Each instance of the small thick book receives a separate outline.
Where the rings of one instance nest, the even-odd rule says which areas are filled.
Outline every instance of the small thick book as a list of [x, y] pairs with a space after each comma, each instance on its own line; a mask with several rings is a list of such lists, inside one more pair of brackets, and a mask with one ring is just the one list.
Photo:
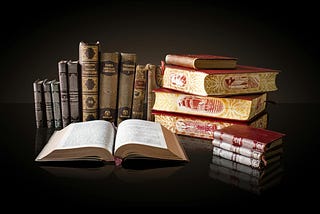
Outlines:
[[167, 54], [165, 58], [166, 65], [167, 64], [176, 65], [186, 67], [197, 69], [233, 69], [236, 67], [237, 63], [237, 58], [233, 57], [204, 54]]
[[225, 143], [231, 144], [238, 147], [242, 147], [250, 149], [261, 152], [265, 152], [268, 150], [276, 147], [282, 145], [285, 134], [278, 132], [266, 129], [258, 128], [236, 124], [217, 130], [213, 132], [214, 139], [218, 139], [223, 141]]
[[53, 133], [48, 142], [37, 156], [35, 161], [97, 161], [109, 162], [110, 161], [115, 161], [116, 165], [130, 159], [141, 159], [172, 160], [186, 162], [190, 161], [188, 157], [180, 143], [176, 135], [158, 123], [139, 119], [129, 119], [122, 122], [116, 129], [111, 122], [103, 120], [96, 120], [73, 123], [62, 129]]
[[276, 79], [280, 71], [272, 69], [255, 67], [253, 66], [237, 65], [235, 69], [196, 69], [179, 66], [169, 65], [162, 66], [163, 74], [163, 78], [162, 82], [164, 88], [174, 89], [175, 90], [192, 94], [206, 96], [221, 96], [243, 94], [268, 92], [277, 90]]

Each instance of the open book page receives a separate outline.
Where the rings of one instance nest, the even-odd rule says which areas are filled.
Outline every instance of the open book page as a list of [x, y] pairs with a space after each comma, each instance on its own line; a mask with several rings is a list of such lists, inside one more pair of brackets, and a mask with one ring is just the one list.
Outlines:
[[132, 143], [151, 146], [161, 148], [167, 149], [167, 147], [163, 133], [160, 124], [150, 121], [135, 119], [129, 119], [131, 120], [126, 120], [120, 123], [118, 127], [115, 143], [115, 151], [120, 147], [126, 144]]
[[59, 131], [56, 131], [52, 136], [49, 141], [43, 149], [36, 159], [40, 159], [46, 156], [54, 150], [72, 149], [76, 148], [91, 147], [96, 147], [103, 148], [107, 150], [112, 154], [113, 149], [114, 137], [115, 133], [114, 128], [110, 122], [102, 120], [95, 120], [83, 122], [73, 123], [69, 125], [65, 128]]

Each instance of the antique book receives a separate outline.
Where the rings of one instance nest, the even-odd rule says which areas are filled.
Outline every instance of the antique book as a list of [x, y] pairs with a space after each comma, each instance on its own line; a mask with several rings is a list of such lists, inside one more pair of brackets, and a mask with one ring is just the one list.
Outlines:
[[146, 65], [142, 65], [138, 64], [140, 65], [136, 65], [136, 67], [134, 83], [133, 100], [132, 105], [132, 118], [137, 119], [146, 119], [146, 114], [145, 116], [146, 111], [145, 109], [147, 106], [145, 102], [146, 101], [147, 91], [148, 69]]
[[114, 162], [117, 166], [128, 160], [139, 158], [178, 161], [186, 162], [190, 160], [178, 140], [176, 135], [165, 128], [158, 123], [139, 119], [129, 119], [120, 123], [116, 130], [111, 122], [103, 120], [96, 120], [73, 123], [62, 129], [54, 132], [47, 143], [36, 158], [36, 161], [89, 161]]
[[62, 122], [61, 109], [60, 92], [60, 85], [59, 81], [52, 81], [50, 86], [51, 88], [52, 104], [54, 123], [54, 128], [59, 129], [63, 127]]
[[269, 149], [282, 145], [285, 134], [279, 132], [266, 129], [252, 127], [250, 126], [245, 126], [238, 124], [234, 124], [234, 125], [222, 128], [213, 132], [214, 139], [219, 139], [227, 143], [238, 147], [242, 147], [254, 150], [261, 152], [265, 152]]
[[68, 73], [67, 60], [60, 60], [58, 63], [58, 69], [60, 88], [60, 93], [61, 109], [62, 123], [63, 127], [66, 127], [70, 122], [70, 111], [69, 100], [68, 87], [69, 89], [68, 82]]
[[153, 110], [152, 112], [155, 118], [155, 121], [159, 123], [174, 133], [183, 135], [196, 137], [200, 138], [213, 139], [213, 131], [219, 129], [235, 124], [242, 124], [262, 128], [267, 128], [268, 120], [268, 113], [264, 112], [258, 115], [252, 119], [248, 121], [241, 121], [221, 119], [208, 117], [195, 116], [186, 114], [182, 114], [170, 112], [166, 112], [158, 111]]
[[188, 94], [172, 90], [161, 88], [154, 90], [155, 94], [155, 102], [153, 106], [153, 110], [172, 112], [194, 115], [236, 120], [247, 121], [251, 119], [266, 109], [266, 105], [267, 93], [251, 94], [245, 95], [241, 95], [225, 97], [203, 96]]
[[118, 85], [119, 63], [120, 56], [118, 52], [106, 52], [101, 54], [100, 65], [100, 74], [99, 78], [100, 78], [99, 101], [99, 119], [107, 120], [116, 124], [117, 114], [117, 107]]
[[161, 85], [159, 82], [159, 76], [158, 76], [160, 72], [161, 71], [160, 66], [152, 64], [147, 64], [148, 68], [148, 75], [147, 94], [147, 120], [152, 121], [155, 119], [153, 114], [152, 113], [152, 109], [155, 102], [155, 94], [154, 90], [161, 87]]
[[243, 94], [268, 92], [277, 90], [276, 82], [276, 78], [280, 71], [272, 69], [249, 66], [239, 65], [234, 69], [222, 69], [200, 70], [179, 66], [165, 65], [163, 68], [163, 87], [180, 91], [192, 94], [206, 96], [210, 95], [221, 96]]
[[237, 63], [237, 58], [233, 57], [226, 56], [222, 56], [206, 54], [167, 54], [165, 58], [165, 63], [168, 64], [180, 66], [197, 69], [233, 69], [236, 67]]
[[118, 108], [117, 125], [118, 125], [123, 121], [132, 117], [131, 112], [132, 114], [133, 87], [134, 89], [134, 79], [136, 64], [136, 54], [134, 53], [120, 53], [121, 55], [120, 59], [119, 76]]
[[99, 41], [93, 43], [89, 43], [82, 41], [79, 44], [79, 61], [81, 73], [81, 87], [82, 99], [81, 97], [82, 103], [82, 121], [87, 121], [91, 120], [98, 119], [99, 93], [99, 67], [100, 49], [100, 45]]
[[51, 82], [56, 81], [54, 80], [44, 80], [43, 84], [43, 88], [45, 104], [45, 108], [46, 116], [47, 126], [48, 128], [52, 128], [55, 127], [54, 121], [53, 108], [52, 97], [51, 86]]
[[213, 155], [215, 155], [229, 160], [256, 168], [261, 169], [267, 166], [272, 163], [280, 160], [281, 159], [282, 151], [283, 150], [281, 150], [270, 156], [268, 156], [262, 159], [258, 159], [252, 158], [233, 152], [223, 149], [219, 147], [213, 146]]
[[35, 116], [36, 126], [37, 128], [46, 127], [47, 123], [46, 118], [46, 113], [44, 96], [43, 87], [43, 80], [38, 79], [33, 82], [34, 104], [35, 112]]
[[77, 60], [70, 60], [67, 62], [68, 70], [68, 91], [69, 97], [70, 117], [70, 122], [79, 122], [80, 120], [80, 98], [81, 94], [80, 81], [80, 70], [79, 61]]
[[282, 179], [283, 169], [281, 165], [280, 161], [278, 161], [268, 167], [261, 169], [256, 169], [246, 166], [252, 171], [257, 172], [257, 176], [252, 175], [242, 171], [231, 168], [220, 163], [225, 163], [218, 159], [230, 161], [225, 159], [213, 156], [213, 161], [209, 167], [209, 176], [212, 178], [237, 187], [244, 190], [254, 193], [259, 195], [263, 193], [268, 189], [280, 183], [281, 179]]
[[245, 156], [251, 158], [265, 161], [265, 163], [267, 158], [276, 154], [279, 154], [283, 152], [283, 146], [281, 145], [274, 147], [265, 151], [264, 152], [258, 151], [254, 149], [250, 149], [243, 147], [234, 145], [234, 144], [227, 143], [219, 139], [214, 138], [212, 141], [213, 146], [218, 147], [225, 150]]

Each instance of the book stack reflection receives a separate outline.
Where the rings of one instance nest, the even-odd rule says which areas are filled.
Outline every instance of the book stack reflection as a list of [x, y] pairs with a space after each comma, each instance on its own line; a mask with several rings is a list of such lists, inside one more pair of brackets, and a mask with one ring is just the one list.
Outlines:
[[245, 165], [214, 155], [212, 157], [212, 161], [209, 166], [209, 176], [212, 178], [230, 185], [236, 186], [236, 187], [253, 193], [259, 195], [265, 191], [275, 186], [280, 183], [282, 178], [283, 172], [283, 168], [282, 164], [280, 160], [262, 169], [253, 168], [249, 166]]

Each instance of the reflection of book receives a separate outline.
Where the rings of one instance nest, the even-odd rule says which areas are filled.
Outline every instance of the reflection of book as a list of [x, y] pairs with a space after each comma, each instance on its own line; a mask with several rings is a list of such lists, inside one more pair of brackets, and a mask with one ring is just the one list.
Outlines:
[[35, 140], [35, 155], [38, 155], [40, 151], [41, 151], [48, 141], [51, 136], [55, 130], [55, 128], [45, 128], [41, 127], [36, 129]]
[[105, 179], [109, 177], [113, 171], [115, 166], [110, 164], [98, 165], [94, 166], [96, 165], [83, 166], [83, 162], [81, 166], [73, 165], [69, 166], [61, 165], [41, 165], [40, 168], [43, 169], [53, 175], [58, 177], [75, 179], [92, 180], [100, 180]]
[[119, 125], [116, 131], [111, 122], [103, 120], [97, 120], [73, 123], [59, 131], [55, 131], [44, 148], [37, 157], [35, 161], [65, 161], [84, 160], [113, 161], [140, 158], [153, 159], [174, 160], [184, 162], [189, 160], [183, 148], [180, 144], [175, 134], [165, 128], [158, 123], [144, 120], [132, 119], [124, 121]]
[[213, 131], [217, 129], [221, 129], [221, 128], [235, 124], [242, 124], [262, 128], [267, 128], [268, 117], [267, 113], [263, 113], [263, 114], [256, 117], [249, 121], [241, 121], [221, 119], [216, 118], [195, 116], [184, 114], [175, 113], [158, 111], [151, 112], [155, 115], [155, 121], [158, 122], [174, 133], [179, 134], [196, 137], [209, 139], [213, 139]]
[[201, 95], [205, 96], [212, 95], [230, 95], [254, 93], [259, 93], [273, 91], [277, 90], [276, 83], [276, 78], [279, 71], [265, 68], [260, 68], [249, 66], [238, 65], [235, 69], [223, 69], [201, 70], [195, 70], [195, 69], [178, 66], [165, 65], [163, 77], [163, 87], [197, 95]]
[[187, 94], [171, 90], [161, 88], [155, 90], [155, 102], [153, 107], [153, 111], [154, 110], [181, 113], [200, 116], [204, 116], [227, 119], [246, 121], [251, 119], [258, 114], [265, 110], [266, 106], [266, 102], [267, 94], [265, 93], [260, 94], [244, 95], [225, 97], [201, 96]]
[[213, 155], [212, 162], [209, 167], [209, 176], [225, 183], [233, 185], [240, 188], [254, 193], [259, 194], [277, 184], [281, 181], [283, 169], [280, 160], [267, 167], [262, 170], [254, 169], [250, 167], [221, 158]]
[[236, 67], [237, 62], [237, 58], [224, 56], [210, 55], [200, 54], [194, 55], [196, 54], [167, 54], [165, 58], [165, 60], [166, 64], [170, 64], [175, 65], [192, 68], [197, 69], [232, 69]]

